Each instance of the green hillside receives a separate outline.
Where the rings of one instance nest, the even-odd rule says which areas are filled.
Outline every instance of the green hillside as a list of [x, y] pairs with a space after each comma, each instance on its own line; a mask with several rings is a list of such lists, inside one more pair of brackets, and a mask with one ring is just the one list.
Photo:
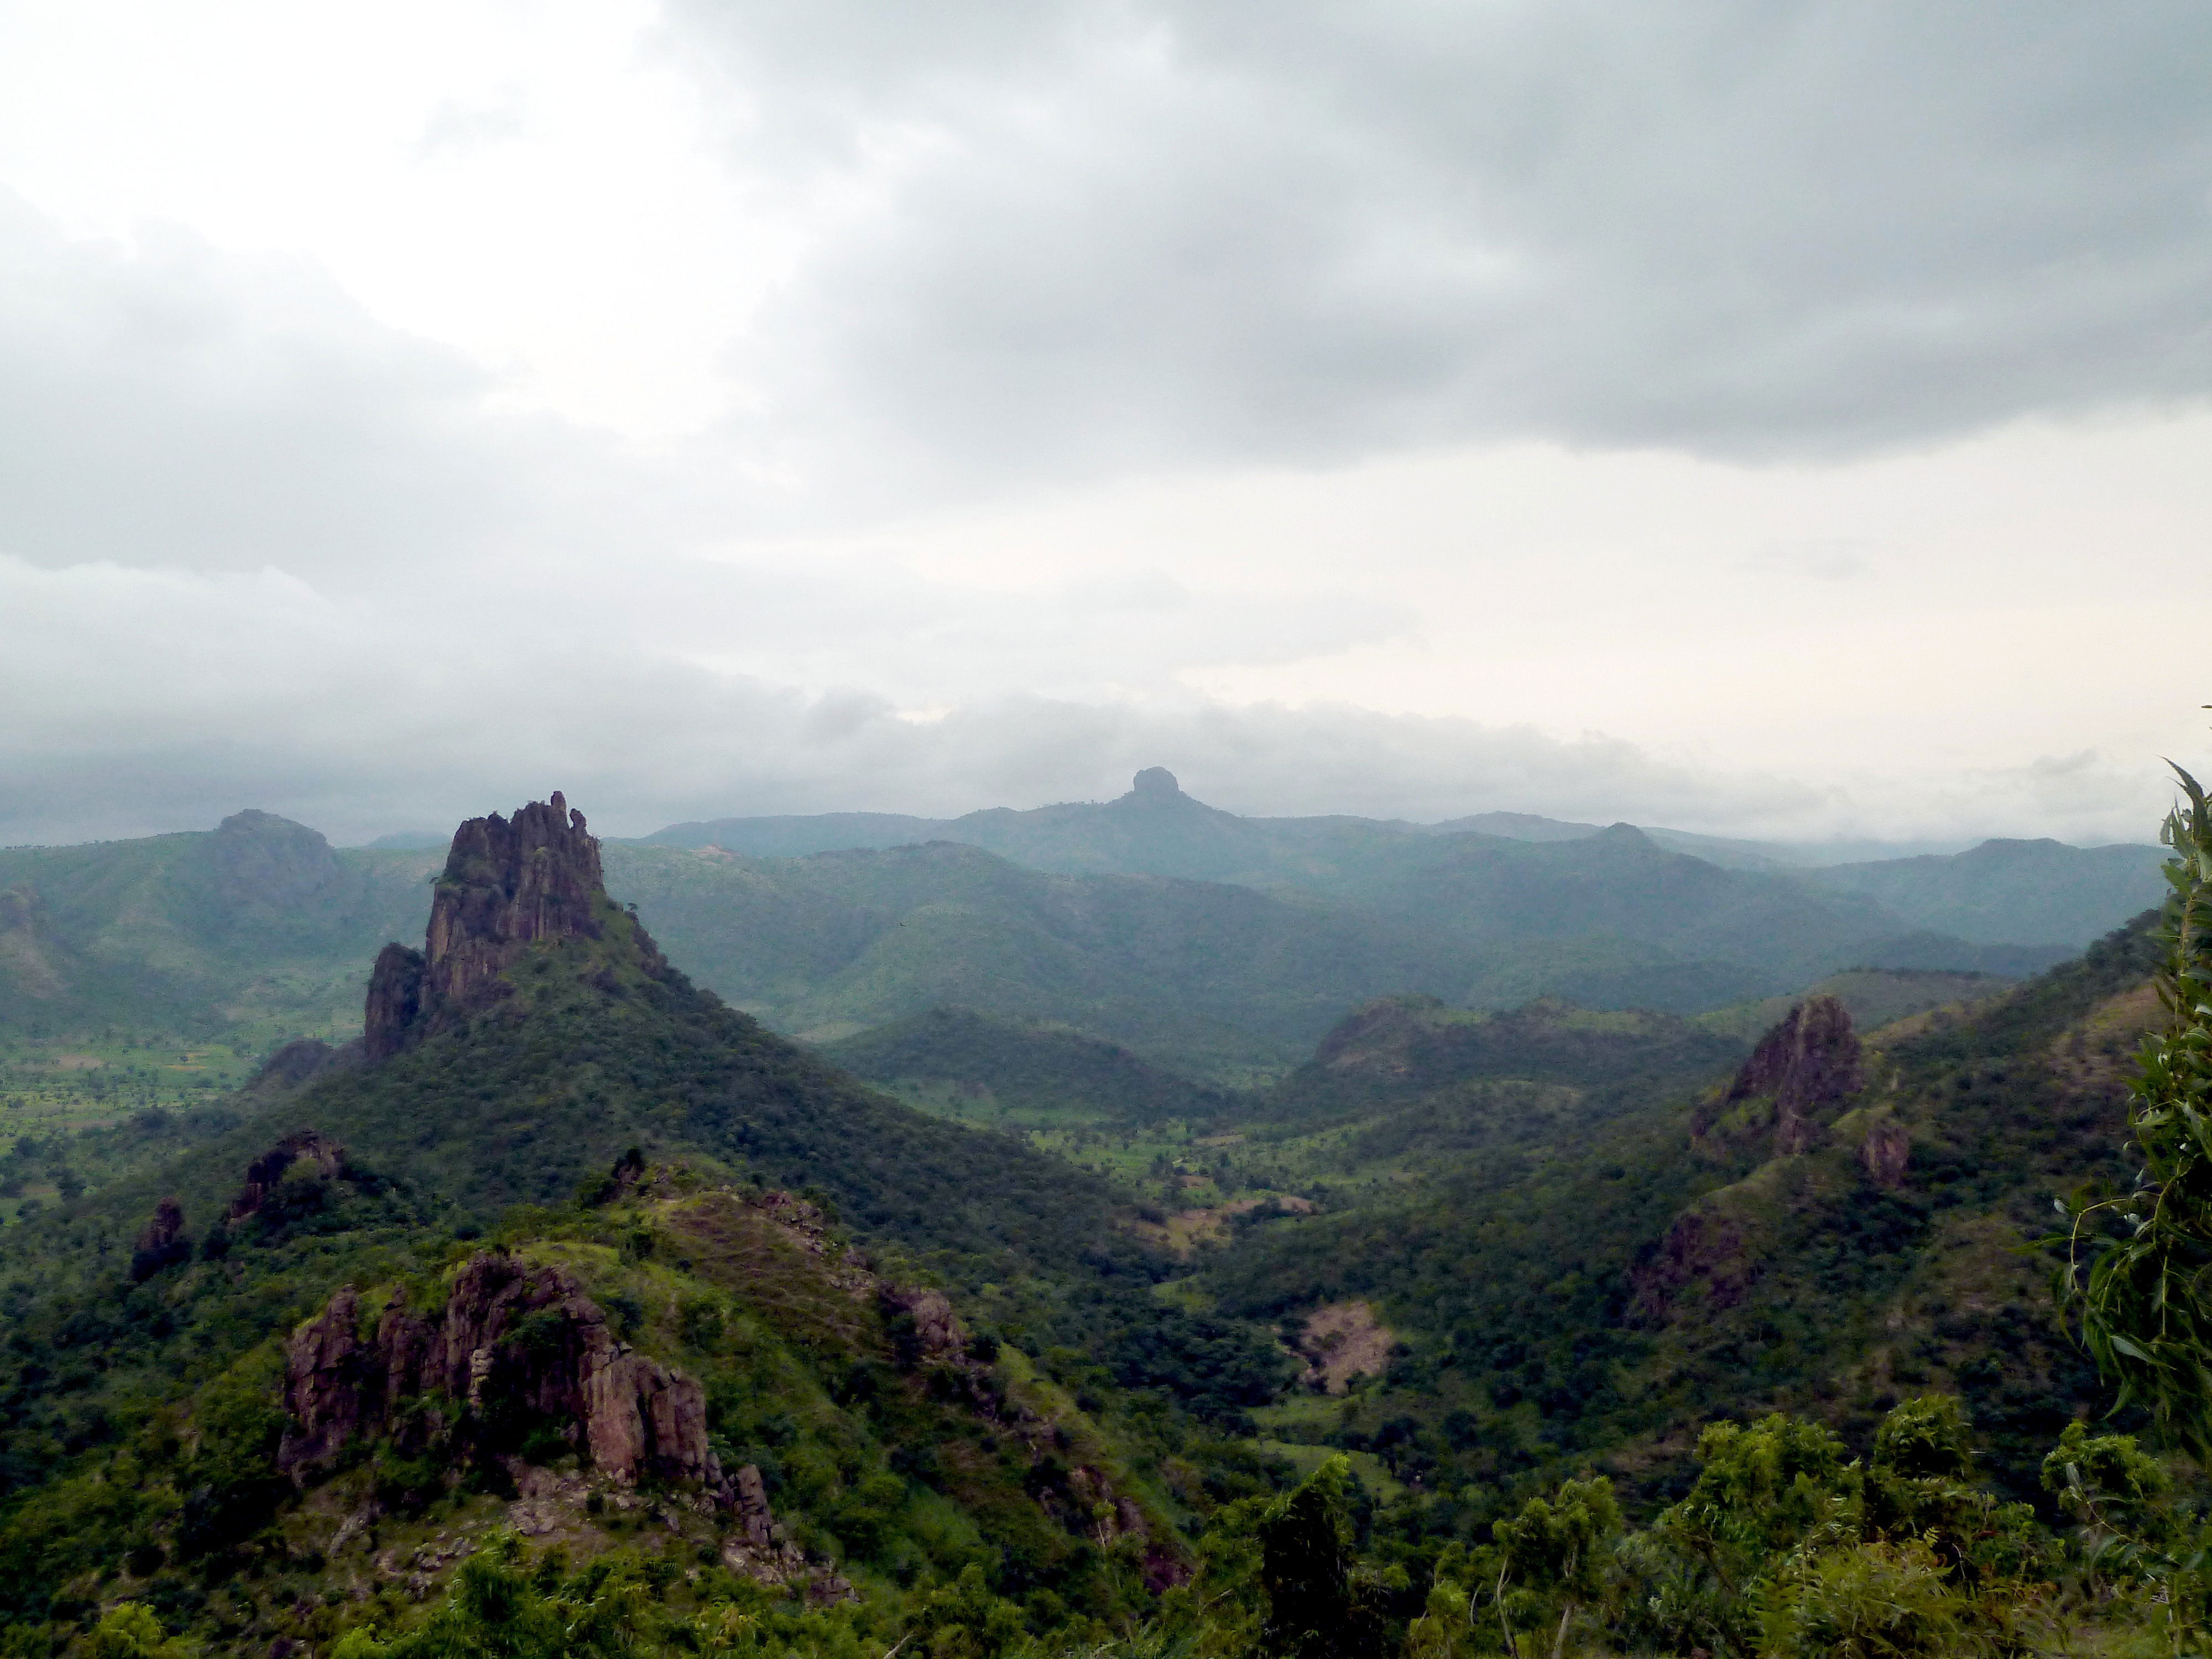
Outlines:
[[1470, 973], [1471, 952], [1445, 936], [1307, 896], [1272, 896], [1240, 886], [1133, 876], [1048, 876], [969, 847], [942, 843], [775, 860], [668, 848], [608, 848], [608, 882], [698, 981], [778, 1029], [829, 1042], [939, 1006], [966, 1006], [1000, 1018], [1064, 1023], [1168, 1065], [1218, 1070], [1281, 1065], [1305, 1050], [1349, 1004], [1405, 988], [1455, 989]]
[[[1305, 895], [1147, 876], [1052, 876], [951, 843], [778, 860], [667, 847], [605, 849], [560, 800], [463, 826], [434, 884], [414, 853], [358, 865], [270, 823], [46, 867], [77, 988], [122, 939], [180, 1008], [206, 1006], [256, 938], [304, 963], [388, 902], [408, 938], [348, 970], [368, 996], [358, 1043], [295, 1042], [221, 1103], [186, 1100], [120, 1036], [101, 1127], [20, 1138], [0, 1171], [35, 1208], [0, 1240], [0, 1651], [25, 1659], [171, 1659], [170, 1638], [260, 1659], [596, 1653], [1019, 1659], [1079, 1651], [1210, 1659], [1570, 1651], [1817, 1653], [1834, 1606], [1888, 1606], [1925, 1653], [2003, 1631], [2013, 1651], [2103, 1650], [2087, 1627], [2162, 1617], [2158, 1592], [2067, 1553], [2046, 1458], [2061, 1435], [2166, 1539], [2191, 1524], [2134, 1452], [2077, 1426], [2110, 1396], [2056, 1324], [2034, 1249], [2057, 1194], [2129, 1174], [2118, 1152], [2127, 1050], [2158, 1018], [2147, 918], [2028, 982], [1856, 967], [1699, 1017], [1528, 998], [1500, 1009], [1420, 993], [1485, 972], [1412, 921], [1421, 877], [1437, 914], [1551, 949], [1546, 971], [1746, 963], [1762, 928], [1815, 962], [1863, 912], [1817, 903], [1791, 921], [1789, 884], [1681, 857], [1624, 830], [1500, 854], [1480, 836], [1436, 836], [1365, 911]], [[789, 1024], [870, 1026], [809, 1049], [695, 983], [684, 962], [744, 976]], [[1279, 1055], [1311, 1055], [1237, 1092], [1193, 1080], [1159, 1054]], [[1608, 879], [1636, 898], [1610, 918], [1578, 895]]]
[[1030, 1127], [1081, 1122], [1133, 1123], [1214, 1118], [1230, 1109], [1231, 1095], [1148, 1063], [1127, 1049], [1066, 1029], [1016, 1024], [957, 1008], [936, 1008], [823, 1047], [823, 1057], [854, 1075], [884, 1085], [946, 1115], [973, 1122]]
[[2109, 929], [2118, 918], [2161, 902], [2165, 890], [2160, 870], [2166, 854], [2159, 847], [2126, 844], [2081, 848], [2051, 841], [1996, 839], [1954, 855], [1917, 857], [1829, 866], [1809, 878], [1825, 886], [1865, 895], [1911, 919], [1917, 928], [1978, 943], [2043, 943], [2081, 946]]
[[[979, 811], [943, 821], [878, 812], [722, 819], [669, 826], [646, 843], [774, 857], [945, 841], [978, 847], [1030, 867], [1064, 874], [1146, 874], [1276, 888], [1290, 886], [1401, 909], [1437, 871], [1463, 909], [1457, 922], [1482, 939], [1607, 938], [1660, 948], [1666, 960], [1796, 972], [1838, 943], [1875, 947], [1891, 937], [1941, 936], [1940, 953], [1894, 964], [1960, 969], [1995, 966], [1960, 950], [1958, 943], [2078, 948], [2161, 897], [2160, 849], [2148, 845], [2077, 848], [2051, 842], [1991, 841], [1957, 855], [1898, 857], [1835, 863], [1851, 850], [1771, 846], [1672, 830], [1567, 823], [1523, 813], [1491, 812], [1427, 826], [1344, 816], [1260, 819], [1220, 811], [1184, 794], [1171, 774], [1155, 767], [1139, 775], [1130, 793], [1111, 801]], [[1601, 900], [1587, 883], [1558, 885], [1565, 872], [1602, 868], [1611, 854], [1656, 878], [1659, 890], [1615, 890], [1606, 896], [1631, 918], [1619, 927], [1585, 915]], [[1809, 954], [1763, 948], [1747, 925], [1754, 911], [1796, 903], [1814, 925]], [[1711, 932], [1700, 938], [1696, 913], [1674, 903], [1692, 878], [1649, 857], [1654, 849], [1753, 878], [1742, 884], [1705, 876], [1702, 891], [1720, 900]], [[1501, 866], [1534, 882], [1524, 906], [1486, 875]], [[1585, 1001], [1606, 994], [1591, 984], [1536, 987]], [[1534, 846], [1560, 850], [1555, 858], [1516, 853]], [[2048, 953], [2019, 969], [2033, 972], [2057, 958]]]
[[74, 847], [0, 849], [0, 1033], [35, 1036], [81, 1034], [112, 1025], [264, 1044], [276, 1036], [341, 1033], [357, 1024], [367, 960], [386, 938], [419, 933], [428, 902], [422, 881], [438, 860], [422, 854], [335, 851], [318, 832], [264, 812], [238, 813], [214, 830]]
[[[1263, 1340], [1149, 1295], [1162, 1264], [1121, 1225], [1107, 1187], [1012, 1139], [946, 1125], [874, 1093], [692, 986], [597, 884], [596, 848], [555, 799], [515, 818], [542, 839], [503, 854], [501, 819], [465, 826], [439, 885], [427, 950], [380, 957], [363, 1049], [295, 1044], [194, 1143], [118, 1156], [118, 1179], [47, 1224], [0, 1234], [0, 1308], [9, 1336], [0, 1440], [0, 1614], [12, 1652], [58, 1652], [119, 1599], [228, 1652], [420, 1622], [422, 1598], [502, 1526], [559, 1543], [538, 1590], [591, 1596], [612, 1583], [675, 1625], [737, 1616], [844, 1653], [872, 1632], [966, 1615], [1063, 1640], [1112, 1629], [1185, 1569], [1195, 1516], [1227, 1497], [1266, 1487], [1255, 1457], [1197, 1428], [1188, 1412], [1226, 1421], [1273, 1395], [1285, 1365]], [[403, 1358], [345, 1359], [359, 1343], [392, 1344], [396, 1317], [454, 1323], [470, 1288], [539, 1285], [527, 1320], [477, 1309], [481, 1362], [529, 1400], [399, 1382]], [[588, 1336], [653, 1395], [635, 1483], [599, 1425], [606, 1388], [573, 1369]], [[757, 1470], [775, 1532], [735, 1475]], [[693, 1417], [670, 1366], [696, 1383]], [[319, 1337], [293, 1334], [327, 1304]], [[959, 1290], [962, 1319], [931, 1284]], [[304, 1463], [301, 1434], [330, 1441]]]
[[2041, 1266], [2017, 1249], [2047, 1230], [2052, 1197], [2098, 1174], [2118, 1177], [2123, 1058], [2157, 1013], [2145, 985], [2154, 954], [2145, 922], [2104, 939], [2082, 959], [1965, 1013], [1921, 1014], [1871, 1036], [1863, 1089], [1824, 1114], [1808, 1151], [1782, 1152], [1747, 1104], [1721, 1116], [1717, 1091], [1678, 1087], [1594, 1130], [1433, 1163], [1415, 1181], [1322, 1213], [1249, 1230], [1200, 1276], [1222, 1310], [1282, 1319], [1357, 1302], [1403, 1346], [1386, 1376], [1339, 1412], [1280, 1411], [1278, 1431], [1387, 1455], [1394, 1468], [1435, 1481], [1512, 1482], [1595, 1459], [1633, 1489], [1668, 1490], [1691, 1427], [1713, 1415], [1790, 1408], [1860, 1432], [1904, 1393], [1936, 1389], [1962, 1394], [1990, 1437], [1992, 1470], [2024, 1497], [2034, 1495], [2037, 1462], [2064, 1422], [2099, 1398], [2094, 1373], [2052, 1327]]

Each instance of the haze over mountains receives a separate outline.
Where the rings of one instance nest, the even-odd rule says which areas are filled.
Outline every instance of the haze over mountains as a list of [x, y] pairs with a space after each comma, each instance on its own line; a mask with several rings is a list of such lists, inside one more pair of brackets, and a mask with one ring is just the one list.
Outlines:
[[[1548, 994], [1595, 1008], [1642, 1006], [1684, 1015], [1787, 992], [1857, 966], [2021, 975], [2045, 966], [2160, 896], [2159, 849], [1997, 841], [1958, 854], [1794, 869], [1733, 843], [1690, 853], [1692, 837], [1495, 814], [1429, 827], [1349, 817], [1254, 820], [1206, 806], [1153, 768], [1117, 801], [980, 812], [951, 823], [872, 815], [711, 822], [606, 847], [606, 878], [687, 973], [778, 1029], [830, 1041], [945, 1006], [1089, 1031], [1188, 1073], [1226, 1077], [1295, 1063], [1347, 1008], [1378, 995], [1420, 993], [1458, 1006], [1504, 1007]], [[436, 852], [332, 848], [313, 830], [250, 811], [206, 833], [0, 854], [0, 1024], [66, 1025], [118, 1014], [265, 1031], [342, 1033], [354, 1018], [365, 950], [420, 924]]]

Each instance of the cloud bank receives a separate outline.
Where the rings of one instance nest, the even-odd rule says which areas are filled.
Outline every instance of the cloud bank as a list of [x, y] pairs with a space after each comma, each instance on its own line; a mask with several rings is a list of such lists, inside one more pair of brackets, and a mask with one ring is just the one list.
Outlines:
[[841, 445], [918, 473], [946, 467], [972, 477], [1254, 459], [1322, 460], [1463, 437], [1534, 436], [1741, 457], [1832, 456], [1945, 436], [2020, 415], [2202, 398], [2212, 384], [2212, 106], [2200, 94], [2212, 16], [2185, 3], [2081, 9], [1715, 0], [1661, 9], [1569, 3], [1188, 5], [1099, 0], [909, 9], [673, 0], [673, 36], [726, 76], [731, 165], [819, 203], [811, 252], [736, 361], [790, 450], [821, 467]]

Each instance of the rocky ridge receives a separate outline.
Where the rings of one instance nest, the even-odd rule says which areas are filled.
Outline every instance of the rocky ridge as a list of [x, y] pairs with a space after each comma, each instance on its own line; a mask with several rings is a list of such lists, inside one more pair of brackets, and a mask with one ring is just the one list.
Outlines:
[[[502, 1420], [525, 1411], [552, 1420], [592, 1465], [624, 1486], [647, 1476], [691, 1483], [726, 1504], [735, 1496], [707, 1441], [703, 1393], [696, 1381], [636, 1353], [610, 1330], [605, 1315], [568, 1273], [556, 1267], [530, 1267], [505, 1253], [487, 1250], [470, 1258], [455, 1277], [443, 1310], [417, 1313], [396, 1292], [368, 1330], [359, 1291], [345, 1286], [288, 1344], [284, 1404], [289, 1422], [276, 1457], [280, 1470], [300, 1480], [328, 1463], [355, 1437], [386, 1431], [400, 1437], [449, 1436], [471, 1456], [496, 1455]], [[435, 1395], [447, 1403], [410, 1421], [399, 1420], [398, 1408], [411, 1399]]]
[[[723, 1468], [709, 1442], [703, 1390], [691, 1376], [639, 1352], [616, 1334], [604, 1310], [564, 1267], [485, 1249], [461, 1265], [441, 1308], [414, 1307], [397, 1291], [380, 1306], [354, 1286], [343, 1287], [288, 1343], [279, 1468], [306, 1490], [345, 1463], [347, 1447], [382, 1438], [404, 1456], [436, 1449], [452, 1464], [504, 1472], [514, 1492], [507, 1522], [524, 1536], [557, 1538], [590, 1530], [601, 1503], [623, 1512], [642, 1504], [679, 1531], [708, 1526], [723, 1564], [762, 1583], [788, 1586], [817, 1604], [854, 1594], [832, 1563], [801, 1553], [775, 1518], [757, 1468]], [[1103, 1546], [1134, 1538], [1155, 1589], [1182, 1582], [1188, 1570], [1136, 1502], [1097, 1464], [1068, 1456], [1076, 1445], [1066, 1428], [1010, 1393], [989, 1344], [977, 1344], [941, 1291], [892, 1282], [835, 1235], [817, 1206], [783, 1191], [702, 1189], [688, 1170], [622, 1161], [608, 1183], [613, 1197], [646, 1204], [688, 1250], [736, 1219], [812, 1261], [811, 1272], [856, 1317], [872, 1308], [897, 1368], [931, 1396], [973, 1412], [1027, 1457], [1032, 1500], [1058, 1523]], [[566, 1473], [514, 1455], [517, 1437], [529, 1424], [551, 1427], [577, 1455], [580, 1467]], [[443, 1561], [413, 1564], [426, 1583]]]

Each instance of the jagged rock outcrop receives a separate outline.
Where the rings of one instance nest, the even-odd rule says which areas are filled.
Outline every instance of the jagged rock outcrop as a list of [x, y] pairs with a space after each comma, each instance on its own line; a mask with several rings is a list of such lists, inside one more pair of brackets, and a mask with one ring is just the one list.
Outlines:
[[284, 1138], [246, 1167], [245, 1182], [228, 1209], [228, 1220], [235, 1221], [256, 1213], [295, 1163], [308, 1161], [325, 1178], [340, 1178], [349, 1173], [343, 1146], [310, 1129], [303, 1129]]
[[[500, 1000], [510, 988], [502, 975], [533, 942], [568, 938], [601, 939], [605, 894], [599, 842], [587, 833], [585, 817], [556, 791], [548, 802], [526, 804], [508, 818], [495, 814], [466, 821], [458, 828], [435, 890], [423, 949], [418, 952], [397, 944], [386, 945], [374, 964], [365, 1009], [364, 1049], [370, 1060], [387, 1059], [417, 1040]], [[665, 973], [665, 963], [644, 932], [631, 923], [636, 949], [648, 973]]]
[[422, 953], [393, 941], [384, 945], [374, 963], [365, 1002], [362, 1043], [365, 1058], [373, 1060], [386, 1059], [399, 1052], [417, 1033], [424, 966]]
[[191, 1246], [184, 1237], [185, 1216], [179, 1201], [174, 1197], [161, 1200], [149, 1220], [135, 1239], [130, 1272], [133, 1282], [143, 1282], [166, 1267], [190, 1259]]
[[[1849, 1097], [1864, 1088], [1862, 1048], [1847, 1009], [1838, 998], [1824, 994], [1808, 998], [1765, 1035], [1717, 1103], [1718, 1112], [1748, 1099], [1771, 1099], [1773, 1149], [1778, 1155], [1789, 1156], [1805, 1152], [1819, 1141], [1822, 1128]], [[1709, 1114], [1697, 1126], [1700, 1133], [1711, 1126]]]
[[1894, 1191], [1905, 1186], [1911, 1155], [1911, 1134], [1906, 1126], [1892, 1116], [1877, 1117], [1869, 1127], [1858, 1153], [1859, 1162], [1870, 1180], [1877, 1185]]
[[604, 1311], [558, 1267], [530, 1267], [501, 1252], [482, 1252], [462, 1266], [442, 1310], [417, 1314], [396, 1296], [366, 1333], [357, 1291], [343, 1287], [319, 1316], [297, 1330], [288, 1347], [285, 1402], [289, 1423], [277, 1457], [279, 1468], [298, 1479], [332, 1457], [349, 1439], [389, 1428], [405, 1401], [441, 1394], [456, 1416], [435, 1426], [465, 1449], [489, 1455], [495, 1424], [520, 1411], [562, 1424], [592, 1464], [623, 1486], [648, 1476], [695, 1483], [727, 1504], [734, 1494], [708, 1443], [704, 1394], [696, 1380], [635, 1352], [610, 1329]]
[[1174, 802], [1183, 798], [1178, 781], [1171, 771], [1164, 767], [1151, 767], [1140, 770], [1133, 775], [1130, 796], [1134, 801], [1146, 804]]

